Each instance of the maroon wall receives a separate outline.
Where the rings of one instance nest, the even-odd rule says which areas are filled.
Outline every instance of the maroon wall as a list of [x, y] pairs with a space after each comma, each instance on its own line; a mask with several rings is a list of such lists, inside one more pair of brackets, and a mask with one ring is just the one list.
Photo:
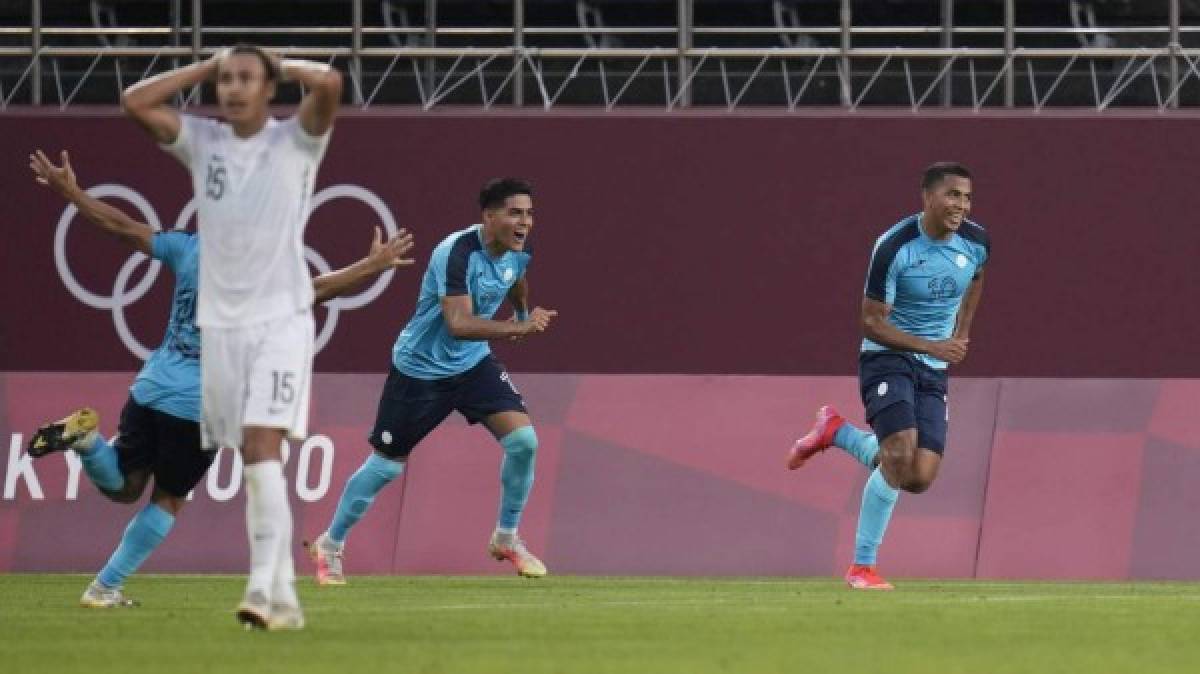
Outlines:
[[[416, 115], [397, 113], [342, 118], [318, 184], [357, 183], [382, 196], [400, 223], [417, 233], [419, 268], [399, 274], [383, 295], [363, 309], [341, 313], [333, 340], [317, 361], [321, 371], [378, 372], [386, 367], [391, 342], [412, 309], [417, 280], [432, 246], [449, 232], [477, 219], [473, 194], [487, 177], [503, 174], [530, 176], [538, 184], [533, 299], [562, 311], [558, 324], [546, 336], [500, 353], [518, 372], [851, 374], [855, 365], [857, 309], [870, 246], [881, 230], [918, 207], [917, 175], [932, 160], [958, 158], [976, 171], [976, 217], [991, 229], [996, 251], [964, 374], [995, 376], [1200, 377], [1200, 314], [1183, 309], [1198, 289], [1194, 258], [1200, 247], [1200, 190], [1193, 189], [1195, 120], [1183, 117], [974, 117], [719, 115]], [[63, 204], [30, 180], [24, 157], [34, 147], [71, 150], [83, 184], [120, 183], [139, 189], [169, 226], [191, 196], [185, 172], [128, 122], [111, 114], [80, 116], [11, 113], [0, 116], [0, 182], [3, 186], [4, 264], [0, 265], [0, 370], [132, 370], [138, 364], [116, 337], [109, 312], [85, 307], [67, 293], [55, 270], [51, 244]], [[345, 264], [364, 251], [374, 219], [367, 207], [336, 201], [315, 212], [307, 240], [333, 264]], [[67, 240], [69, 265], [87, 288], [107, 295], [126, 254], [120, 246], [76, 222]], [[169, 285], [161, 280], [148, 296], [128, 309], [129, 324], [144, 344], [157, 343], [166, 312]]]
[[[537, 478], [521, 533], [557, 573], [630, 574], [833, 575], [852, 557], [855, 526], [866, 470], [835, 449], [795, 473], [784, 469], [786, 449], [821, 402], [832, 402], [860, 422], [855, 380], [849, 377], [747, 377], [527, 374], [514, 376], [530, 404], [540, 437]], [[897, 576], [1059, 578], [1200, 578], [1200, 498], [1200, 444], [1194, 430], [1198, 380], [1070, 380], [962, 378], [952, 385], [949, 446], [939, 480], [926, 495], [902, 495], [880, 557], [884, 569]], [[107, 503], [82, 475], [72, 492], [62, 454], [29, 463], [22, 449], [30, 431], [48, 417], [87, 402], [98, 406], [104, 431], [112, 432], [129, 374], [9, 373], [0, 382], [0, 571], [93, 571], [103, 563], [135, 508]], [[454, 419], [418, 446], [404, 479], [384, 492], [349, 540], [347, 567], [351, 573], [510, 573], [485, 555], [485, 543], [496, 515], [500, 450], [486, 432]], [[286, 469], [299, 539], [317, 534], [327, 525], [347, 476], [361, 463], [382, 375], [317, 375], [308, 453], [294, 445]], [[201, 485], [170, 538], [147, 566], [152, 571], [245, 572], [244, 505], [227, 450]]]

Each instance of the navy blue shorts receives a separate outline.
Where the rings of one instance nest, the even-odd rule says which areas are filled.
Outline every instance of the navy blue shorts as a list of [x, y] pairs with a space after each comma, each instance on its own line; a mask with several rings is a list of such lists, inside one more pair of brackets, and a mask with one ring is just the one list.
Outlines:
[[381, 453], [392, 458], [406, 458], [418, 442], [456, 410], [474, 425], [499, 412], [512, 411], [527, 413], [524, 401], [501, 364], [489, 355], [478, 364], [462, 374], [437, 380], [427, 380], [410, 377], [392, 367], [381, 394], [375, 425], [368, 438], [371, 445]]
[[860, 355], [859, 366], [860, 391], [868, 422], [881, 440], [899, 431], [917, 429], [917, 447], [932, 450], [940, 455], [944, 452], [947, 429], [948, 375], [946, 371], [933, 369], [910, 354], [886, 351], [882, 352], [865, 352]]
[[200, 426], [197, 422], [176, 417], [139, 404], [130, 395], [121, 413], [114, 447], [117, 453], [119, 469], [124, 476], [142, 470], [149, 470], [153, 476], [155, 486], [177, 498], [185, 498], [205, 474], [214, 459], [216, 452], [206, 451], [201, 446]]

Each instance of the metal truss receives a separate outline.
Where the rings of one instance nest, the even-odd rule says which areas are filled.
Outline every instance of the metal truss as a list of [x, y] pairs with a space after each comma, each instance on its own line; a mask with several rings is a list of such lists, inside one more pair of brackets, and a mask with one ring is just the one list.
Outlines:
[[[88, 102], [116, 103], [123, 86], [182, 62], [208, 57], [215, 49], [203, 44], [206, 35], [234, 36], [257, 33], [347, 39], [343, 47], [285, 47], [280, 53], [335, 62], [349, 75], [351, 103], [366, 109], [374, 105], [413, 105], [425, 110], [448, 106], [553, 108], [564, 105], [586, 105], [611, 110], [624, 107], [709, 108], [769, 107], [792, 112], [814, 106], [837, 106], [850, 111], [882, 106], [907, 108], [915, 113], [931, 107], [951, 107], [978, 112], [986, 108], [1092, 107], [1097, 111], [1132, 105], [1160, 110], [1200, 106], [1200, 49], [1181, 47], [1181, 35], [1200, 32], [1200, 27], [1180, 25], [1179, 0], [1169, 0], [1169, 26], [1043, 28], [1015, 26], [1015, 0], [1005, 0], [1003, 26], [954, 26], [951, 0], [943, 0], [947, 20], [942, 26], [854, 27], [846, 0], [840, 26], [798, 26], [793, 18], [774, 27], [698, 27], [693, 25], [691, 0], [678, 0], [677, 26], [604, 27], [591, 6], [580, 0], [580, 28], [528, 27], [524, 21], [523, 0], [514, 0], [513, 27], [436, 27], [436, 0], [426, 0], [428, 25], [363, 26], [361, 0], [352, 1], [353, 19], [350, 26], [252, 28], [202, 25], [199, 0], [193, 0], [192, 27], [41, 27], [40, 2], [36, 0], [30, 28], [0, 27], [0, 37], [29, 36], [29, 46], [0, 47], [0, 102], [2, 110], [17, 104], [71, 106], [90, 82]], [[941, 48], [854, 47], [854, 40], [877, 35], [942, 35]], [[784, 47], [694, 47], [696, 38], [775, 36]], [[1065, 48], [1016, 47], [1018, 35], [1074, 34], [1084, 46]], [[1129, 33], [1164, 38], [1162, 46], [1118, 48], [1095, 45], [1112, 43], [1091, 38]], [[528, 38], [538, 36], [582, 35], [588, 46], [577, 48], [527, 47]], [[957, 35], [993, 35], [1003, 39], [1001, 48], [951, 47]], [[661, 36], [675, 47], [623, 48], [614, 36]], [[473, 40], [500, 36], [507, 45], [496, 47], [435, 47], [439, 39]], [[170, 38], [175, 46], [137, 47], [111, 37]], [[46, 39], [101, 38], [98, 46], [50, 46]], [[393, 46], [365, 47], [363, 37], [386, 34]], [[199, 87], [177, 102], [184, 106], [202, 101]], [[817, 46], [815, 36], [838, 37], [839, 46]], [[99, 78], [111, 79], [111, 98], [94, 91], [110, 85]]]
[[[687, 75], [680, 80], [677, 65], [679, 49], [381, 48], [360, 50], [357, 61], [378, 61], [384, 67], [376, 77], [365, 75], [361, 67], [347, 67], [354, 104], [366, 109], [378, 104], [414, 103], [426, 111], [447, 103], [452, 94], [467, 92], [468, 104], [487, 109], [512, 102], [516, 77], [527, 77], [535, 94], [522, 103], [551, 110], [573, 86], [586, 79], [593, 104], [612, 111], [623, 103], [645, 105], [626, 98], [633, 83], [661, 78], [660, 105], [670, 111], [696, 99], [697, 82], [702, 79], [722, 95], [706, 99], [705, 106], [737, 110], [752, 87], [763, 86], [777, 93], [767, 105], [794, 111], [804, 106], [829, 105], [828, 97], [813, 96], [813, 84], [818, 78], [837, 83], [840, 105], [851, 111], [879, 103], [881, 93], [887, 95], [883, 105], [907, 107], [913, 112], [945, 104], [937, 94], [952, 76], [970, 91], [969, 101], [957, 106], [979, 111], [986, 107], [1013, 106], [1014, 84], [1028, 87], [1020, 105], [1038, 111], [1054, 103], [1054, 96], [1068, 78], [1087, 81], [1093, 109], [1101, 112], [1119, 103], [1122, 93], [1139, 80], [1154, 91], [1154, 104], [1161, 112], [1179, 105], [1181, 90], [1193, 79], [1200, 83], [1200, 49], [1116, 49], [1110, 48], [989, 50], [985, 49], [868, 49], [794, 48], [748, 49], [712, 48], [683, 50], [682, 55], [689, 64]], [[55, 98], [45, 102], [66, 110], [92, 74], [106, 62], [113, 73], [112, 103], [117, 101], [122, 88], [168, 66], [172, 59], [192, 57], [186, 48], [44, 48], [40, 59], [50, 66]], [[7, 109], [28, 86], [35, 60], [27, 58], [28, 64], [12, 84], [0, 81], [0, 108]], [[294, 48], [281, 51], [290, 56], [349, 61], [355, 56], [345, 48]], [[81, 75], [68, 76], [60, 66], [60, 59], [91, 57]], [[381, 96], [386, 84], [406, 85], [402, 90], [415, 92], [415, 99], [393, 100]], [[147, 67], [130, 71], [123, 64], [132, 58], [149, 58]], [[1183, 68], [1172, 84], [1164, 74], [1173, 59]], [[24, 55], [20, 49], [0, 48], [0, 59]], [[886, 78], [892, 84], [885, 93], [880, 83]], [[183, 105], [199, 97], [194, 90]], [[431, 80], [429, 63], [437, 64]], [[461, 94], [454, 104], [463, 105]]]

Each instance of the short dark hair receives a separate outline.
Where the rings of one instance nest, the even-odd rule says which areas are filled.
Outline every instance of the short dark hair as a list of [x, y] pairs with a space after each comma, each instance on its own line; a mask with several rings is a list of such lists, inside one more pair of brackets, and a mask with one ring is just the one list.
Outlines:
[[274, 62], [263, 48], [253, 44], [243, 42], [236, 44], [230, 48], [228, 53], [230, 56], [240, 54], [249, 54], [257, 56], [263, 65], [267, 81], [277, 81], [279, 78], [279, 73]]
[[940, 183], [947, 175], [954, 175], [968, 179], [972, 179], [971, 172], [962, 164], [955, 162], [937, 162], [928, 167], [924, 172], [922, 177], [921, 186], [923, 190], [928, 190]]
[[501, 207], [509, 197], [522, 194], [533, 197], [533, 185], [527, 180], [515, 178], [497, 178], [489, 181], [482, 188], [479, 195], [479, 207], [484, 210]]

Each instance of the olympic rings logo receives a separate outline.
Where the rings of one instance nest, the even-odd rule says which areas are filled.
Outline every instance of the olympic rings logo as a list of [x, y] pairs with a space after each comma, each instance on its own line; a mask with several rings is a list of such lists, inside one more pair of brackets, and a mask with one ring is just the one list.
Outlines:
[[[119, 269], [110, 295], [96, 294], [84, 287], [72, 272], [66, 258], [66, 240], [70, 225], [78, 213], [78, 208], [70, 203], [61, 216], [55, 232], [54, 255], [57, 271], [64, 285], [75, 298], [92, 308], [111, 311], [117, 334], [129, 352], [142, 360], [148, 359], [153, 350], [142, 345], [129, 328], [124, 310], [142, 298], [153, 285], [163, 264], [140, 252], [133, 253]], [[391, 211], [382, 199], [368, 189], [356, 185], [340, 184], [326, 187], [315, 194], [306, 221], [306, 227], [313, 213], [324, 203], [337, 199], [353, 199], [369, 207], [378, 217], [388, 239], [396, 235], [398, 228]], [[332, 337], [340, 311], [359, 309], [371, 303], [384, 291], [395, 271], [390, 269], [380, 275], [368, 288], [353, 296], [336, 298], [325, 303], [328, 311], [326, 320], [316, 338], [315, 348], [318, 352], [324, 348]], [[120, 184], [100, 184], [87, 189], [87, 193], [96, 198], [119, 198], [134, 206], [144, 222], [157, 232], [163, 229], [155, 208], [137, 191]], [[321, 274], [332, 272], [332, 267], [318, 252], [306, 245], [304, 258]], [[172, 230], [184, 230], [195, 214], [197, 208], [194, 198], [186, 204], [173, 225]], [[130, 282], [139, 266], [148, 259], [150, 263], [143, 277], [130, 289]]]

